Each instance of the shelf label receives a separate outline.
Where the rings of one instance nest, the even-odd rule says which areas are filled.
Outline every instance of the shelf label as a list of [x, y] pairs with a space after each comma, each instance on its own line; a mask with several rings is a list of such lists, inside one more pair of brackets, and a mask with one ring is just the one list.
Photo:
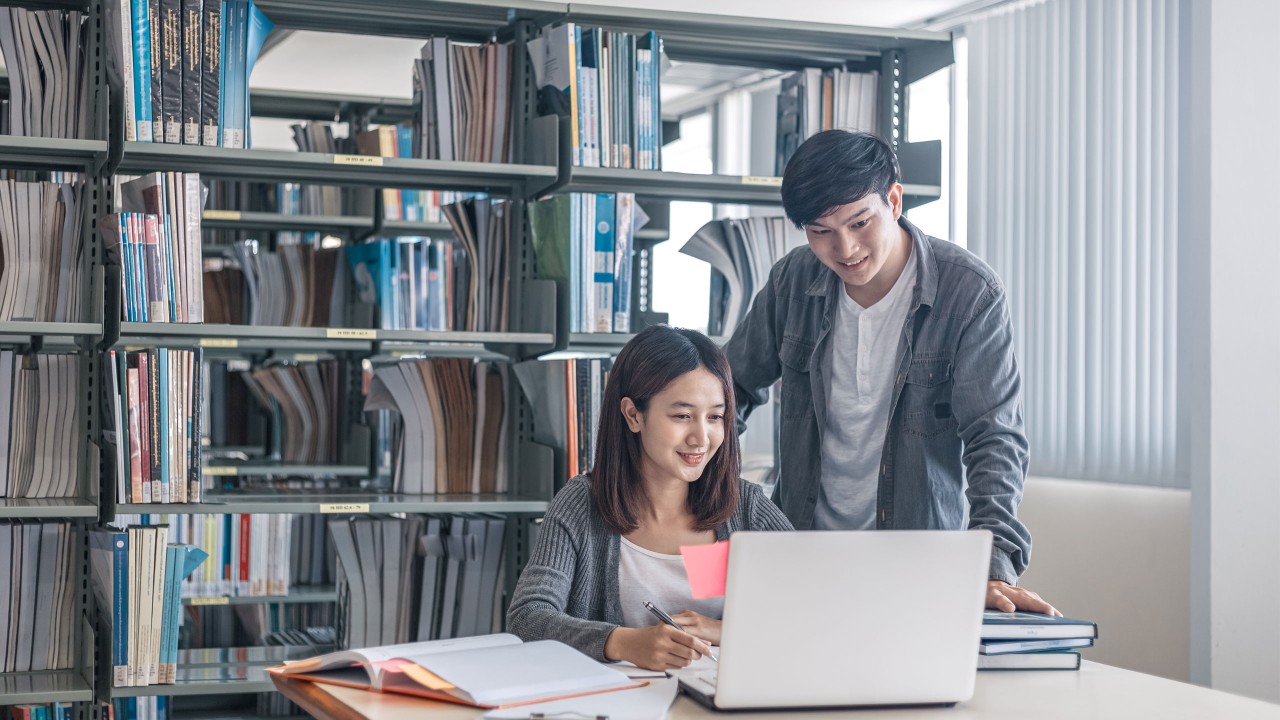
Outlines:
[[370, 507], [368, 503], [327, 503], [319, 505], [319, 512], [323, 514], [366, 514], [370, 512]]
[[222, 466], [204, 466], [202, 469], [202, 474], [210, 476], [232, 476], [237, 475], [237, 468], [234, 466], [224, 465]]
[[383, 166], [383, 158], [379, 156], [355, 155], [338, 154], [334, 156], [334, 164], [347, 165]]
[[125, 346], [124, 349], [127, 352], [134, 353], [146, 351], [148, 348], [145, 346]]
[[229, 597], [225, 596], [219, 596], [217, 597], [197, 597], [189, 599], [189, 604], [193, 606], [229, 605]]
[[293, 356], [293, 360], [300, 363], [307, 362], [317, 362], [319, 359], [319, 355], [312, 353], [298, 353]]
[[205, 348], [238, 348], [238, 338], [225, 338], [208, 337], [204, 338], [200, 338], [199, 343], [200, 347]]
[[226, 210], [211, 209], [203, 211], [203, 220], [222, 220], [237, 221], [241, 219], [241, 212], [234, 210]]
[[741, 176], [741, 184], [746, 185], [777, 187], [782, 187], [782, 177], [766, 176]]
[[330, 339], [376, 340], [376, 330], [370, 329], [336, 328], [327, 328], [326, 337]]

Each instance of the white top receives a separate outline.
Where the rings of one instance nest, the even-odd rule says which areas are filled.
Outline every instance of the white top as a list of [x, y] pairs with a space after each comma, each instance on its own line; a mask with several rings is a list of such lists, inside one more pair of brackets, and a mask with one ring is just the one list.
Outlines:
[[898, 352], [917, 274], [917, 255], [913, 251], [898, 280], [879, 302], [868, 308], [861, 308], [842, 288], [834, 316], [830, 341], [826, 399], [827, 419], [822, 444], [821, 484], [814, 519], [816, 529], [856, 530], [874, 529], [878, 491], [878, 472], [887, 431]]
[[693, 599], [681, 555], [657, 553], [641, 547], [622, 537], [619, 554], [619, 596], [625, 626], [635, 628], [647, 627], [661, 621], [644, 607], [643, 603], [648, 600], [670, 615], [686, 610], [692, 610], [706, 617], [720, 619], [723, 612], [723, 597], [698, 600]]

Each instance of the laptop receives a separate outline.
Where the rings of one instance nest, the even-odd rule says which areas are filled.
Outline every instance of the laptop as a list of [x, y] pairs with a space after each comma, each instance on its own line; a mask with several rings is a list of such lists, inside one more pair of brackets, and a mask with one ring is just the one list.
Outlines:
[[690, 667], [672, 672], [687, 695], [713, 710], [919, 705], [951, 705], [973, 696], [992, 539], [989, 531], [867, 531], [863, 532], [739, 532], [732, 534], [718, 664], [705, 657]]

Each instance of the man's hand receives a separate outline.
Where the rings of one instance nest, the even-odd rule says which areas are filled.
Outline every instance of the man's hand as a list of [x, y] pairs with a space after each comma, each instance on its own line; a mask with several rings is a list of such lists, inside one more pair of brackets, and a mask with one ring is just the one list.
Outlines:
[[987, 589], [986, 608], [1003, 612], [1013, 612], [1017, 610], [1040, 613], [1062, 618], [1062, 613], [1045, 601], [1036, 593], [1020, 587], [1012, 586], [1003, 581], [989, 579]]
[[721, 620], [706, 617], [690, 610], [686, 610], [671, 616], [686, 632], [702, 640], [711, 645], [718, 645], [720, 641], [721, 627]]

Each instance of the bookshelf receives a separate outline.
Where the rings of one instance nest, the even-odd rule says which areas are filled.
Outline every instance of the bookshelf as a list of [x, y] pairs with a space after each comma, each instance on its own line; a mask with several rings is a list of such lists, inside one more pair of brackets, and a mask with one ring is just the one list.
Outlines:
[[[521, 59], [513, 70], [513, 143], [519, 163], [473, 163], [126, 142], [109, 99], [120, 94], [107, 77], [102, 46], [104, 0], [9, 1], [0, 5], [38, 9], [75, 9], [88, 13], [93, 139], [75, 140], [0, 136], [0, 168], [83, 172], [91, 186], [85, 204], [88, 273], [84, 280], [96, 314], [75, 323], [0, 322], [0, 347], [76, 353], [81, 359], [85, 421], [78, 435], [84, 462], [76, 498], [0, 500], [0, 519], [67, 520], [82, 529], [120, 514], [392, 514], [500, 513], [508, 518], [503, 570], [509, 592], [530, 550], [527, 521], [545, 512], [554, 488], [552, 450], [533, 441], [532, 412], [512, 380], [508, 391], [511, 492], [500, 495], [413, 495], [362, 491], [336, 492], [212, 490], [200, 504], [115, 504], [110, 462], [101, 451], [99, 370], [105, 350], [147, 347], [203, 347], [210, 357], [314, 359], [318, 355], [374, 360], [424, 356], [518, 361], [564, 351], [613, 356], [631, 335], [570, 333], [563, 322], [554, 322], [557, 291], [552, 283], [535, 280], [523, 222], [513, 272], [511, 332], [481, 333], [367, 329], [121, 323], [105, 256], [93, 221], [112, 205], [110, 175], [165, 171], [199, 172], [203, 177], [272, 182], [298, 182], [355, 187], [480, 191], [512, 199], [521, 214], [523, 203], [549, 192], [630, 192], [663, 208], [671, 199], [778, 206], [780, 179], [572, 166], [567, 159], [566, 124], [536, 117], [530, 67]], [[833, 67], [880, 71], [879, 126], [905, 130], [905, 86], [951, 63], [951, 37], [941, 34], [523, 0], [257, 0], [257, 6], [281, 29], [422, 38], [439, 34], [462, 40], [511, 39], [522, 45], [540, 25], [561, 20], [619, 30], [659, 32], [673, 60], [776, 68]], [[106, 675], [109, 641], [89, 593], [87, 551], [76, 569], [75, 645], [82, 649], [72, 670], [43, 673], [0, 673], [0, 704], [77, 701], [81, 720], [99, 720], [98, 702], [120, 697], [245, 695], [273, 690], [262, 669], [279, 661], [186, 660], [175, 685], [112, 689]], [[405, 121], [413, 116], [413, 103], [401, 98], [253, 89], [250, 106], [255, 116], [301, 120], [347, 120], [358, 126]], [[345, 236], [446, 233], [448, 224], [359, 217], [206, 210], [203, 228], [259, 231], [314, 230]], [[896, 139], [910, 207], [937, 198], [941, 192], [940, 147]], [[236, 477], [340, 477], [360, 482], [372, 476], [366, 464], [305, 465], [247, 462], [208, 464], [203, 473]], [[335, 588], [296, 586], [285, 596], [227, 596], [186, 600], [187, 605], [248, 605], [335, 602]], [[648, 250], [669, 238], [664, 219], [651, 212], [659, 222], [636, 233], [637, 266], [648, 273]], [[633, 310], [641, 314], [651, 307], [648, 285], [638, 279], [633, 286]]]

